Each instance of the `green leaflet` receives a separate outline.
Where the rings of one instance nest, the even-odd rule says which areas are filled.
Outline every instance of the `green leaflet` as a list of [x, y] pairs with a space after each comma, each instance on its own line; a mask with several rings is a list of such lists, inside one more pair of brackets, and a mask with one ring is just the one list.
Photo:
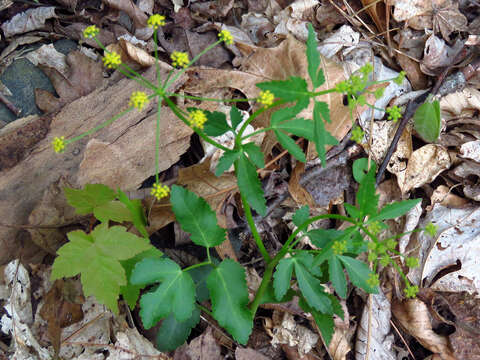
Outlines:
[[274, 274], [274, 279], [273, 283], [275, 298], [278, 300], [282, 299], [290, 288], [290, 284], [292, 276], [294, 263], [293, 258], [285, 258], [280, 260], [276, 267], [276, 270]]
[[216, 177], [220, 176], [231, 167], [236, 160], [237, 160], [241, 153], [240, 151], [225, 151], [219, 160], [215, 173]]
[[235, 131], [243, 119], [242, 115], [238, 108], [234, 106], [232, 106], [230, 110], [230, 118], [232, 126], [230, 127]]
[[263, 90], [270, 90], [276, 97], [286, 101], [287, 102], [294, 102], [298, 101], [303, 107], [301, 108], [308, 106], [310, 96], [305, 79], [298, 77], [292, 76], [285, 80], [276, 80], [268, 82], [257, 83], [256, 86]]
[[212, 270], [207, 279], [207, 284], [212, 302], [212, 307], [214, 316], [218, 323], [228, 331], [233, 336], [235, 340], [242, 344], [246, 344], [253, 327], [253, 316], [247, 307], [248, 301], [248, 293], [244, 268], [233, 260], [225, 259], [219, 266]]
[[378, 215], [372, 217], [369, 221], [381, 220], [392, 219], [396, 218], [405, 214], [419, 203], [420, 203], [422, 199], [413, 199], [409, 200], [405, 200], [386, 205], [381, 209]]
[[347, 283], [345, 275], [343, 271], [343, 268], [337, 256], [333, 256], [328, 260], [329, 268], [329, 272], [330, 280], [338, 295], [345, 299], [347, 292]]
[[256, 167], [261, 169], [261, 168], [265, 167], [264, 156], [264, 155], [259, 146], [252, 142], [250, 142], [243, 145], [242, 146], [248, 157]]
[[282, 122], [277, 120], [276, 122], [272, 121], [271, 127], [275, 130], [282, 130], [288, 133], [301, 137], [305, 138], [312, 141], [314, 140], [314, 125], [312, 121], [301, 118], [295, 118], [290, 120], [284, 121]]
[[163, 352], [171, 351], [182, 345], [186, 341], [192, 330], [198, 323], [200, 319], [200, 311], [195, 307], [190, 318], [182, 322], [177, 321], [172, 313], [163, 321], [156, 336], [156, 344], [158, 349]]
[[292, 222], [297, 226], [299, 226], [306, 222], [309, 218], [310, 214], [310, 210], [308, 205], [305, 205], [303, 206], [297, 210], [292, 218]]
[[95, 217], [102, 222], [105, 222], [109, 220], [116, 221], [114, 222], [132, 221], [132, 215], [128, 208], [121, 201], [114, 200], [107, 203], [97, 206], [93, 209], [93, 213]]
[[123, 203], [127, 208], [130, 211], [132, 220], [131, 220], [138, 231], [147, 239], [150, 237], [146, 229], [147, 222], [146, 219], [141, 201], [138, 199], [130, 200], [124, 192], [119, 189], [118, 192], [118, 197], [119, 201]]
[[363, 178], [356, 195], [357, 205], [361, 213], [361, 216], [375, 216], [377, 213], [379, 195], [376, 195], [375, 182], [375, 168], [376, 167], [372, 166], [367, 174]]
[[64, 192], [68, 202], [71, 206], [76, 208], [76, 214], [85, 214], [94, 213], [94, 209], [99, 206], [107, 203], [115, 199], [115, 192], [107, 186], [102, 184], [87, 184], [84, 189], [64, 188]]
[[300, 261], [295, 261], [294, 265], [295, 269], [295, 273], [298, 283], [300, 290], [310, 306], [314, 308], [323, 313], [333, 314], [333, 311], [331, 301], [325, 292], [324, 293], [323, 287], [318, 279], [314, 277], [304, 265]]
[[314, 136], [316, 148], [318, 154], [324, 168], [326, 165], [326, 152], [325, 145], [335, 145], [339, 142], [325, 129], [323, 119], [330, 121], [330, 119], [327, 103], [315, 101], [313, 116], [314, 124]]
[[246, 156], [243, 152], [235, 162], [235, 169], [238, 185], [241, 193], [246, 199], [251, 207], [253, 207], [260, 215], [264, 216], [266, 213], [266, 202], [260, 180], [257, 175], [255, 167]]
[[369, 293], [378, 293], [378, 287], [372, 287], [368, 285], [367, 280], [369, 276], [372, 272], [365, 263], [353, 258], [347, 256], [337, 255], [338, 259], [342, 262], [349, 276], [350, 280], [354, 285], [363, 289]]
[[147, 258], [138, 263], [133, 270], [131, 275], [130, 282], [135, 285], [144, 285], [148, 283], [162, 282], [154, 291], [142, 295], [140, 302], [140, 315], [144, 326], [147, 330], [152, 327], [160, 320], [172, 313], [176, 320], [180, 322], [188, 320], [192, 315], [195, 305], [195, 286], [190, 274], [181, 270], [177, 264], [168, 258], [158, 259]]
[[434, 101], [432, 102], [426, 102], [418, 107], [414, 115], [414, 125], [415, 129], [422, 138], [427, 142], [435, 142], [440, 134], [441, 124], [440, 108], [439, 101]]
[[83, 290], [86, 296], [94, 295], [98, 301], [109, 307], [114, 313], [118, 314], [118, 308], [117, 301], [121, 286], [125, 286], [127, 282], [125, 271], [119, 261], [128, 259], [151, 248], [150, 244], [144, 239], [127, 232], [124, 227], [116, 226], [109, 228], [105, 222], [95, 228], [90, 235], [79, 230], [68, 233], [69, 242], [58, 250], [58, 256], [53, 264], [51, 278], [53, 280], [65, 277], [70, 277], [81, 273], [81, 279]]
[[306, 162], [306, 158], [304, 153], [302, 149], [297, 145], [293, 139], [292, 139], [287, 135], [280, 131], [276, 130], [274, 130], [274, 132], [276, 136], [278, 141], [290, 154], [294, 156], [297, 160], [305, 163]]
[[306, 312], [311, 313], [321, 333], [326, 345], [328, 346], [332, 338], [334, 331], [334, 325], [333, 316], [330, 314], [325, 314], [316, 310], [310, 306], [304, 298], [300, 297], [299, 300], [299, 306]]
[[183, 230], [191, 234], [191, 240], [196, 244], [205, 247], [213, 247], [222, 243], [226, 237], [226, 231], [217, 225], [216, 213], [211, 210], [209, 205], [204, 199], [199, 197], [192, 192], [174, 184], [171, 189], [171, 193], [170, 200], [172, 204], [172, 208], [176, 218]]
[[[207, 115], [207, 120], [204, 125], [203, 131], [209, 136], [218, 136], [222, 135], [231, 129], [226, 120], [226, 116], [224, 113], [216, 111], [212, 112], [205, 110], [201, 110]], [[192, 107], [189, 111], [194, 109]]]
[[314, 88], [317, 88], [322, 85], [325, 81], [323, 71], [320, 67], [321, 63], [320, 55], [317, 48], [318, 44], [313, 26], [309, 22], [308, 27], [308, 36], [306, 44], [307, 46], [306, 53], [308, 65], [308, 72]]

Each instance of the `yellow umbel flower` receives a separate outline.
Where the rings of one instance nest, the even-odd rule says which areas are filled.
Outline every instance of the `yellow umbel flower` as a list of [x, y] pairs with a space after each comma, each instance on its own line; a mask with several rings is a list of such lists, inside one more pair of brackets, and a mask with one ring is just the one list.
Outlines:
[[92, 26], [89, 26], [84, 30], [83, 35], [86, 38], [92, 38], [99, 34], [99, 30], [100, 31], [95, 25], [90, 25]]
[[165, 24], [165, 16], [158, 14], [154, 14], [150, 16], [147, 22], [147, 25], [156, 29], [160, 26], [164, 26]]
[[151, 195], [152, 195], [158, 200], [168, 196], [170, 191], [170, 189], [167, 185], [163, 185], [159, 183], [154, 183], [151, 191]]
[[142, 110], [145, 105], [149, 102], [148, 97], [146, 93], [141, 91], [136, 91], [134, 92], [133, 92], [130, 98], [129, 106], [132, 106], [138, 109], [138, 110]]
[[272, 105], [275, 97], [273, 93], [271, 91], [267, 90], [263, 91], [261, 91], [257, 100], [259, 103], [265, 106], [268, 106]]
[[105, 54], [104, 58], [102, 60], [104, 64], [107, 68], [117, 68], [121, 63], [121, 59], [120, 55], [113, 51]]
[[219, 39], [224, 42], [225, 42], [226, 45], [232, 45], [233, 43], [233, 37], [229, 31], [227, 30], [222, 30], [218, 35]]
[[57, 153], [61, 153], [64, 151], [65, 147], [65, 137], [63, 136], [59, 137], [55, 137], [52, 143], [54, 150]]
[[207, 118], [205, 114], [202, 110], [197, 109], [190, 112], [190, 116], [188, 120], [189, 121], [191, 126], [196, 128], [203, 129], [204, 125], [204, 124], [207, 120]]
[[173, 51], [171, 55], [172, 64], [175, 68], [177, 66], [181, 67], [186, 68], [189, 62], [188, 55], [187, 53], [183, 52]]

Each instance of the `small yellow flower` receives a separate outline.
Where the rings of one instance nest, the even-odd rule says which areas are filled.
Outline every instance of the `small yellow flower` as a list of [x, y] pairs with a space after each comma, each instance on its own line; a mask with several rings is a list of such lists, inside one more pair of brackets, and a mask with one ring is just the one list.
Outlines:
[[347, 249], [347, 240], [339, 241], [338, 240], [334, 242], [332, 246], [332, 251], [333, 249], [334, 254], [339, 255], [343, 254]]
[[379, 279], [378, 275], [374, 273], [370, 273], [366, 282], [367, 282], [368, 285], [373, 288], [379, 285]]
[[430, 223], [427, 224], [425, 228], [425, 232], [431, 236], [431, 237], [435, 237], [436, 234], [438, 229], [434, 224], [430, 222]]
[[65, 147], [65, 137], [63, 136], [59, 137], [55, 137], [52, 143], [54, 150], [57, 153], [61, 153], [64, 151]]
[[149, 102], [148, 97], [146, 93], [141, 91], [136, 91], [134, 92], [133, 92], [130, 98], [129, 106], [132, 106], [138, 109], [138, 110], [142, 110], [145, 105]]
[[159, 183], [154, 183], [151, 191], [151, 195], [152, 195], [158, 200], [168, 196], [170, 191], [170, 189], [167, 185], [163, 185]]
[[160, 26], [164, 26], [165, 24], [165, 16], [158, 14], [154, 14], [150, 16], [147, 22], [147, 25], [156, 29]]
[[352, 129], [351, 138], [351, 139], [359, 144], [361, 144], [365, 135], [364, 132], [360, 126], [356, 126]]
[[121, 63], [121, 59], [120, 55], [113, 51], [105, 54], [104, 58], [102, 60], [104, 64], [107, 68], [117, 68]]
[[224, 42], [225, 42], [226, 45], [232, 45], [233, 43], [233, 37], [229, 31], [227, 30], [222, 30], [218, 35], [219, 39]]
[[416, 285], [407, 285], [405, 289], [404, 288], [404, 292], [407, 298], [415, 298], [417, 294], [419, 291], [419, 287]]
[[183, 52], [173, 51], [171, 55], [172, 65], [175, 67], [179, 66], [180, 67], [186, 68], [189, 62], [188, 55], [187, 53]]
[[263, 91], [261, 91], [257, 100], [259, 103], [265, 106], [268, 106], [272, 105], [275, 97], [273, 93], [271, 91], [267, 90]]
[[191, 126], [196, 128], [203, 129], [204, 124], [207, 120], [207, 116], [205, 114], [202, 110], [197, 109], [190, 112], [190, 116], [188, 120], [189, 121]]
[[402, 117], [401, 109], [396, 105], [385, 109], [387, 114], [388, 114], [388, 120], [392, 120], [394, 122], [398, 121], [398, 119]]
[[382, 229], [382, 227], [379, 221], [374, 221], [368, 225], [367, 228], [373, 235], [377, 235]]
[[100, 31], [95, 25], [90, 25], [92, 26], [89, 26], [84, 30], [83, 35], [86, 38], [92, 38], [99, 34], [99, 30]]

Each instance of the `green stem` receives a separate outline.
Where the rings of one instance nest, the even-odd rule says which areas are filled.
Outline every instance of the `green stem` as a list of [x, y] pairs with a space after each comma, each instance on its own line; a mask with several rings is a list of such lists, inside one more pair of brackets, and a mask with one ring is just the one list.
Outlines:
[[209, 260], [210, 261], [206, 261], [196, 264], [195, 264], [183, 269], [182, 271], [189, 271], [193, 269], [208, 265], [213, 265], [213, 263]]
[[195, 305], [202, 311], [206, 313], [212, 317], [213, 319], [214, 317], [214, 315], [209, 309], [202, 305], [198, 303]]
[[160, 142], [160, 122], [162, 103], [162, 98], [159, 97], [158, 100], [157, 110], [156, 123], [155, 145], [155, 175], [156, 183], [159, 184], [159, 156], [160, 148], [159, 150]]
[[265, 132], [273, 129], [270, 127], [266, 128], [263, 128], [255, 131], [241, 138], [242, 144], [244, 140], [248, 139], [248, 138], [263, 132]]
[[222, 99], [210, 98], [191, 96], [182, 94], [172, 93], [166, 93], [165, 95], [169, 97], [180, 97], [193, 100], [205, 101], [222, 102], [243, 102], [254, 101], [257, 99]]
[[251, 209], [245, 197], [241, 194], [241, 198], [243, 206], [245, 213], [246, 219], [252, 232], [252, 234], [255, 240], [257, 247], [258, 247], [261, 254], [267, 264], [271, 261], [271, 258], [266, 249], [256, 227], [251, 211]]
[[336, 92], [336, 89], [334, 88], [330, 88], [332, 89], [322, 90], [324, 91], [314, 92], [313, 94], [313, 92], [309, 94], [312, 97], [314, 97], [323, 95], [331, 93]]

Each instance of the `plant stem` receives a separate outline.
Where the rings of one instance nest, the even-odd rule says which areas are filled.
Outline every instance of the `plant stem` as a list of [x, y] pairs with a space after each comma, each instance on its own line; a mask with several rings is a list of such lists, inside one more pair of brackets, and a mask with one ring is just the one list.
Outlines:
[[187, 271], [204, 266], [208, 265], [212, 265], [213, 263], [209, 260], [210, 261], [206, 261], [196, 264], [195, 264], [183, 269], [182, 271]]
[[159, 156], [160, 148], [159, 150], [160, 142], [160, 120], [162, 104], [162, 100], [159, 96], [158, 101], [157, 109], [156, 124], [155, 147], [155, 175], [156, 183], [159, 184]]
[[242, 144], [244, 140], [248, 139], [248, 138], [263, 132], [265, 132], [273, 129], [270, 127], [266, 128], [263, 128], [255, 131], [241, 138]]
[[329, 89], [313, 93], [310, 93], [310, 96], [313, 97], [319, 96], [331, 93], [336, 92], [336, 89], [334, 88], [330, 88], [332, 89]]
[[244, 102], [253, 101], [256, 99], [223, 99], [209, 98], [199, 97], [181, 94], [173, 93], [166, 93], [165, 95], [169, 97], [180, 97], [193, 100], [205, 101], [222, 102]]
[[195, 305], [202, 311], [206, 313], [212, 317], [213, 318], [215, 318], [213, 314], [209, 309], [202, 305], [198, 303]]

